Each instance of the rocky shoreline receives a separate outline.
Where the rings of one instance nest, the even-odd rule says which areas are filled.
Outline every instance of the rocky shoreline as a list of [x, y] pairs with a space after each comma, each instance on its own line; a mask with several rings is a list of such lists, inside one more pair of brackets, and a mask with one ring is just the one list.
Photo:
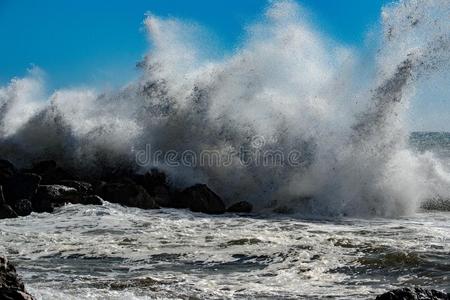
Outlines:
[[116, 203], [129, 207], [135, 207], [143, 209], [157, 209], [161, 207], [190, 209], [191, 211], [209, 214], [221, 214], [226, 212], [241, 213], [251, 213], [252, 205], [247, 202], [234, 203], [227, 209], [223, 199], [207, 186], [203, 184], [197, 184], [183, 190], [179, 190], [169, 185], [165, 174], [155, 169], [142, 175], [128, 171], [114, 172], [98, 177], [90, 176], [89, 180], [85, 180], [60, 167], [55, 161], [50, 160], [35, 162], [31, 168], [18, 170], [9, 160], [0, 159], [0, 219], [26, 216], [34, 212], [41, 213], [45, 212], [50, 213], [56, 208], [69, 203], [91, 205], [100, 205], [105, 201]]
[[9, 262], [7, 258], [0, 256], [0, 299], [5, 300], [33, 300], [34, 298], [29, 294], [27, 292], [22, 281], [19, 277], [14, 266]]
[[[66, 204], [101, 205], [106, 201], [129, 207], [134, 207], [142, 209], [158, 209], [162, 207], [185, 209], [208, 214], [239, 213], [250, 213], [253, 209], [251, 204], [244, 201], [233, 203], [227, 207], [223, 199], [206, 185], [200, 183], [181, 190], [177, 189], [169, 184], [165, 174], [155, 169], [143, 174], [131, 172], [113, 172], [100, 176], [91, 176], [86, 180], [60, 167], [55, 161], [49, 160], [36, 162], [28, 169], [19, 169], [8, 160], [0, 159], [0, 219], [11, 218], [26, 216], [32, 213], [52, 213], [57, 208]], [[24, 285], [18, 276], [14, 267], [5, 257], [0, 257], [0, 299], [11, 300], [34, 300], [32, 296], [26, 292]], [[379, 300], [412, 300], [419, 299], [450, 300], [450, 295], [442, 292], [415, 287], [392, 290], [375, 298]]]

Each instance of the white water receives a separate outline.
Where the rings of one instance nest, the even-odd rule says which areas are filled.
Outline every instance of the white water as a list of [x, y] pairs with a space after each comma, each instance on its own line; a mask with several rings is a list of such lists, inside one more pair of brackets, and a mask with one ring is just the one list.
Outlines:
[[450, 228], [448, 213], [421, 213], [409, 218], [391, 219], [334, 219], [326, 220], [300, 219], [296, 216], [257, 215], [244, 217], [235, 215], [209, 216], [181, 210], [140, 210], [106, 204], [100, 207], [71, 205], [62, 208], [53, 214], [33, 214], [28, 217], [10, 220], [0, 220], [0, 253], [5, 253], [17, 266], [30, 292], [40, 300], [53, 299], [320, 299], [327, 296], [336, 299], [370, 299], [392, 287], [414, 285], [449, 290], [450, 265], [448, 260]]
[[[35, 159], [49, 158], [88, 174], [110, 167], [135, 166], [135, 150], [151, 145], [154, 150], [199, 153], [204, 150], [217, 150], [224, 154], [233, 149], [251, 149], [253, 137], [264, 137], [263, 150], [278, 150], [287, 155], [293, 149], [302, 151], [302, 164], [298, 166], [284, 165], [279, 167], [243, 166], [239, 157], [234, 156], [231, 166], [186, 166], [171, 167], [164, 161], [147, 165], [144, 169], [156, 166], [166, 170], [174, 184], [182, 186], [198, 182], [207, 183], [229, 201], [250, 200], [260, 209], [275, 201], [293, 208], [300, 206], [303, 211], [327, 215], [378, 215], [395, 216], [414, 212], [421, 201], [438, 195], [450, 197], [450, 176], [431, 154], [415, 155], [408, 149], [405, 117], [415, 86], [430, 74], [438, 78], [448, 74], [450, 29], [449, 21], [450, 3], [446, 0], [406, 0], [382, 9], [382, 27], [373, 56], [362, 54], [321, 35], [309, 21], [303, 9], [293, 1], [276, 1], [270, 5], [261, 21], [249, 27], [247, 37], [232, 55], [219, 59], [209, 59], [198, 26], [171, 19], [163, 19], [150, 15], [145, 21], [153, 47], [142, 63], [142, 77], [118, 91], [103, 93], [94, 89], [75, 89], [59, 90], [46, 97], [40, 77], [35, 74], [15, 80], [0, 90], [0, 130], [2, 147], [0, 154], [18, 163], [26, 164]], [[312, 196], [313, 202], [305, 204], [300, 200]]]

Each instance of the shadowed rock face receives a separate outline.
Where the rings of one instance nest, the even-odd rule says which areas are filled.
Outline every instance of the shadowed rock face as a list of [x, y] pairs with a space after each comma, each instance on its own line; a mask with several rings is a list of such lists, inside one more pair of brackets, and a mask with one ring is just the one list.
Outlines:
[[0, 219], [11, 218], [15, 218], [19, 216], [17, 214], [9, 205], [5, 204], [0, 204]]
[[62, 180], [73, 180], [74, 176], [65, 170], [58, 166], [56, 162], [52, 160], [45, 161], [41, 161], [34, 163], [32, 168], [26, 171], [40, 175], [42, 179], [41, 184], [49, 185], [58, 183]]
[[23, 283], [17, 274], [15, 268], [12, 264], [8, 262], [7, 258], [3, 257], [0, 257], [0, 299], [5, 300], [33, 300], [34, 298], [29, 294], [26, 291]]
[[155, 201], [159, 206], [166, 207], [174, 207], [172, 202], [170, 188], [167, 183], [167, 179], [165, 174], [153, 168], [151, 171], [144, 174], [136, 174], [132, 176], [132, 180], [137, 184], [145, 188], [147, 192]]
[[18, 216], [27, 216], [31, 214], [33, 209], [31, 201], [27, 199], [22, 199], [15, 201], [11, 206], [11, 208], [16, 212]]
[[18, 173], [5, 182], [3, 186], [4, 195], [7, 203], [11, 205], [18, 201], [22, 199], [31, 199], [34, 195], [41, 181], [41, 177], [35, 174], [29, 173]]
[[0, 184], [0, 219], [10, 218], [14, 218], [17, 217], [17, 213], [7, 204], [4, 198], [2, 186]]
[[117, 203], [126, 206], [131, 207], [135, 207], [145, 209], [154, 209], [159, 208], [154, 199], [147, 192], [143, 187], [134, 183], [130, 181], [131, 182], [108, 183], [104, 183], [98, 186], [96, 190], [96, 194], [100, 195], [103, 199], [112, 203]]
[[81, 194], [74, 188], [64, 186], [60, 185], [41, 185], [38, 189], [36, 194], [32, 200], [33, 210], [37, 212], [47, 212], [51, 213], [55, 207], [60, 207], [67, 203], [80, 203], [82, 198]]
[[226, 210], [225, 206], [221, 198], [204, 184], [198, 184], [184, 190], [179, 196], [180, 206], [184, 206], [194, 212], [200, 212], [210, 214], [223, 214]]
[[[0, 199], [0, 218], [12, 218], [29, 215], [32, 211], [40, 213], [45, 212], [51, 213], [56, 208], [67, 204], [102, 205], [103, 200], [125, 206], [146, 209], [156, 209], [160, 207], [183, 208], [188, 208], [195, 212], [201, 212], [209, 214], [220, 214], [226, 211], [225, 205], [220, 197], [205, 185], [199, 183], [180, 192], [170, 186], [164, 173], [154, 169], [144, 174], [138, 174], [130, 172], [113, 171], [101, 177], [86, 175], [87, 181], [80, 180], [70, 175], [71, 172], [61, 169], [54, 160], [36, 162], [30, 169], [18, 169], [9, 161], [0, 159], [0, 188], [4, 187]], [[242, 201], [231, 208], [231, 212], [250, 212], [252, 208], [251, 204]]]
[[17, 172], [17, 170], [12, 163], [7, 160], [1, 159], [0, 160], [0, 184], [2, 184], [7, 180], [14, 176]]
[[421, 288], [415, 287], [417, 288], [406, 288], [393, 290], [381, 295], [376, 298], [376, 300], [450, 300], [450, 294], [449, 294], [434, 290], [428, 290]]
[[251, 203], [244, 201], [240, 201], [242, 202], [238, 202], [230, 206], [227, 210], [227, 212], [236, 213], [250, 213], [253, 209], [253, 207]]

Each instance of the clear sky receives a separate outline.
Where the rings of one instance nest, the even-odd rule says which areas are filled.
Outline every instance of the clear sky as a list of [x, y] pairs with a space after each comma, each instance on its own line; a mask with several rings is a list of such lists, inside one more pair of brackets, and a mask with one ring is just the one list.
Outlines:
[[[238, 44], [243, 34], [245, 26], [260, 16], [268, 2], [263, 0], [83, 0], [0, 0], [0, 84], [4, 86], [13, 76], [23, 76], [31, 65], [35, 65], [46, 71], [49, 87], [54, 88], [69, 86], [108, 84], [113, 86], [125, 83], [134, 76], [135, 65], [149, 48], [142, 22], [146, 12], [161, 16], [169, 16], [194, 21], [205, 27], [219, 37], [221, 45], [226, 49], [231, 49]], [[351, 45], [357, 46], [363, 43], [366, 32], [378, 22], [381, 7], [391, 1], [387, 0], [297, 0], [312, 13], [313, 19], [326, 34], [339, 41]]]

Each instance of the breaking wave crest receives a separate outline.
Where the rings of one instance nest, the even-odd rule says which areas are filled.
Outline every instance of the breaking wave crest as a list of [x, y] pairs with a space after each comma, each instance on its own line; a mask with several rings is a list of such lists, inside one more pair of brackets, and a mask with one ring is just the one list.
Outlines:
[[[154, 167], [165, 170], [174, 185], [181, 186], [197, 182], [207, 183], [227, 200], [249, 200], [261, 209], [272, 203], [311, 213], [330, 215], [377, 215], [392, 216], [413, 212], [423, 200], [437, 196], [450, 197], [450, 175], [431, 153], [418, 154], [409, 149], [405, 116], [416, 84], [431, 74], [444, 74], [450, 63], [450, 3], [446, 0], [409, 0], [386, 6], [382, 12], [382, 31], [373, 55], [365, 55], [329, 39], [316, 30], [301, 7], [292, 1], [275, 1], [267, 9], [261, 21], [249, 27], [246, 38], [233, 54], [219, 59], [210, 59], [205, 55], [207, 42], [201, 39], [201, 29], [194, 25], [150, 15], [144, 20], [152, 43], [152, 50], [139, 65], [142, 70], [141, 78], [116, 91], [103, 92], [92, 89], [61, 89], [48, 96], [38, 71], [34, 69], [27, 77], [13, 79], [10, 84], [0, 89], [0, 155], [25, 165], [36, 159], [55, 159], [64, 166], [85, 174], [95, 174], [119, 168], [131, 168], [142, 171]], [[228, 166], [172, 166], [163, 161], [136, 164], [135, 151], [149, 146], [164, 153], [190, 151], [195, 153], [211, 149], [225, 154], [234, 149], [254, 149], [254, 136], [265, 138], [259, 148], [287, 153], [296, 148], [302, 155], [300, 165], [263, 166], [254, 164], [242, 164], [242, 156], [234, 156]]]

